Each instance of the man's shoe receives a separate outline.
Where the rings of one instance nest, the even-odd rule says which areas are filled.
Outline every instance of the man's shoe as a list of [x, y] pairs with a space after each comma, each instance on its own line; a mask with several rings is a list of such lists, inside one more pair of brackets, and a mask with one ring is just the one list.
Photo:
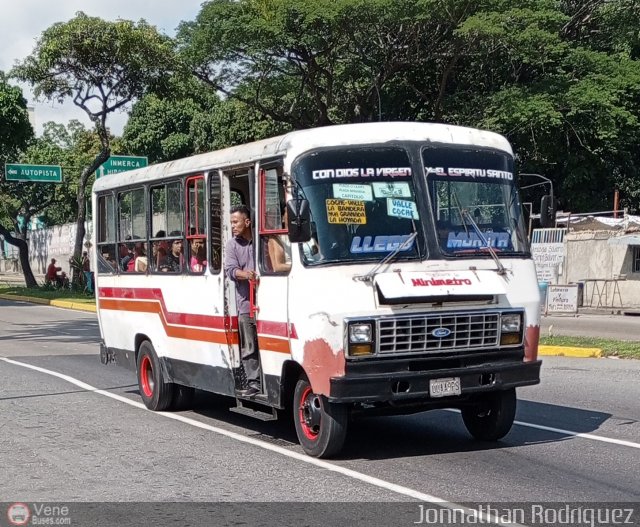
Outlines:
[[256, 395], [260, 392], [259, 388], [254, 385], [250, 385], [249, 387], [245, 389], [239, 390], [236, 392], [238, 396], [245, 397], [251, 397]]

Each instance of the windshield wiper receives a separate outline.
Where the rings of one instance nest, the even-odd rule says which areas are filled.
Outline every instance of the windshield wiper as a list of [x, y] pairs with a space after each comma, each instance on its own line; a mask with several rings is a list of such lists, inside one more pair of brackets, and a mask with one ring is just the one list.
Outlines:
[[465, 208], [464, 210], [461, 206], [456, 193], [455, 190], [452, 193], [452, 200], [454, 201], [454, 205], [457, 210], [459, 215], [467, 237], [469, 237], [469, 231], [466, 222], [465, 223], [464, 213], [467, 212]]
[[368, 272], [363, 275], [354, 275], [353, 280], [366, 282], [371, 281], [373, 277], [381, 267], [390, 261], [401, 251], [411, 245], [417, 236], [417, 232], [414, 224], [414, 232], [401, 244], [388, 254]]
[[506, 270], [504, 266], [500, 260], [496, 252], [490, 244], [482, 232], [477, 225], [475, 221], [467, 209], [462, 209], [462, 215], [466, 215], [469, 222], [482, 242], [483, 242], [496, 264], [497, 266], [497, 273], [500, 275], [506, 275]]
[[500, 275], [506, 275], [506, 270], [499, 258], [495, 250], [491, 246], [486, 238], [467, 209], [461, 207], [457, 195], [454, 190], [452, 197], [454, 201], [467, 235], [469, 238], [469, 232], [465, 220], [465, 216], [480, 239], [484, 244], [495, 262], [497, 266], [497, 273]]

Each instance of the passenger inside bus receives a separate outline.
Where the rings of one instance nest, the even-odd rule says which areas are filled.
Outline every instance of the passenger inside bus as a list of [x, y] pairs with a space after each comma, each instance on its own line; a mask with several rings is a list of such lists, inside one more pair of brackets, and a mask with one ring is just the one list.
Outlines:
[[[151, 262], [152, 270], [157, 271], [162, 270], [163, 267], [166, 266], [167, 252], [167, 242], [164, 240], [156, 240], [152, 242], [152, 255]], [[155, 238], [162, 238], [166, 237], [166, 233], [164, 230], [160, 230], [155, 234]]]
[[164, 244], [159, 244], [154, 248], [155, 250], [154, 263], [155, 261], [155, 270], [163, 270], [167, 265], [167, 259], [168, 255], [165, 246], [167, 245], [163, 243]]
[[[161, 272], [180, 273], [182, 269], [183, 257], [182, 250], [183, 252], [183, 242], [182, 238], [174, 238], [171, 243], [170, 251], [167, 255], [165, 266], [161, 268]], [[178, 231], [172, 231], [170, 234], [171, 237], [176, 236], [181, 236], [182, 233]]]
[[[120, 266], [121, 270], [126, 272], [128, 269], [129, 262], [135, 258], [132, 246], [124, 243], [120, 245], [119, 253], [120, 257]], [[129, 235], [126, 239], [130, 239]]]
[[[291, 268], [291, 247], [288, 235], [284, 234], [270, 235], [267, 242], [268, 256], [270, 267], [273, 272], [289, 272]], [[278, 229], [286, 228], [287, 222], [287, 213], [286, 206], [282, 205], [281, 207], [282, 213], [282, 222]]]
[[147, 271], [148, 261], [144, 245], [144, 242], [136, 242], [134, 249], [134, 253], [135, 257], [131, 271], [143, 273]]
[[206, 257], [206, 240], [203, 238], [192, 238], [190, 242], [190, 269], [192, 272], [199, 273], [204, 272], [207, 264]]

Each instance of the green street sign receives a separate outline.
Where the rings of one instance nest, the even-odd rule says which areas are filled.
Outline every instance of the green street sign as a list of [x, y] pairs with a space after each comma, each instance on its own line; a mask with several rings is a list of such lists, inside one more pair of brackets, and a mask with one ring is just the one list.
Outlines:
[[128, 171], [148, 166], [148, 158], [139, 156], [123, 156], [115, 155], [110, 157], [107, 161], [100, 166], [96, 172], [96, 177], [98, 178], [106, 175]]
[[37, 182], [62, 183], [62, 170], [61, 166], [47, 165], [13, 164], [5, 164], [5, 179], [8, 181], [33, 182]]

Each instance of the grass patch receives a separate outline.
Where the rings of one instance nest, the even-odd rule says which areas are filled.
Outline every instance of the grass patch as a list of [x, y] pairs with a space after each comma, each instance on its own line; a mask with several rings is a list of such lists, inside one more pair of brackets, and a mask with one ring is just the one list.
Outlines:
[[92, 304], [95, 303], [95, 298], [85, 293], [75, 291], [66, 289], [54, 289], [49, 286], [42, 286], [35, 288], [29, 288], [22, 286], [10, 286], [0, 285], [0, 295], [29, 297], [50, 300], [67, 300], [82, 303]]
[[615, 357], [636, 359], [640, 359], [640, 341], [630, 341], [606, 339], [591, 337], [553, 336], [540, 336], [540, 345], [559, 346], [565, 346], [591, 348], [600, 348], [604, 357]]

